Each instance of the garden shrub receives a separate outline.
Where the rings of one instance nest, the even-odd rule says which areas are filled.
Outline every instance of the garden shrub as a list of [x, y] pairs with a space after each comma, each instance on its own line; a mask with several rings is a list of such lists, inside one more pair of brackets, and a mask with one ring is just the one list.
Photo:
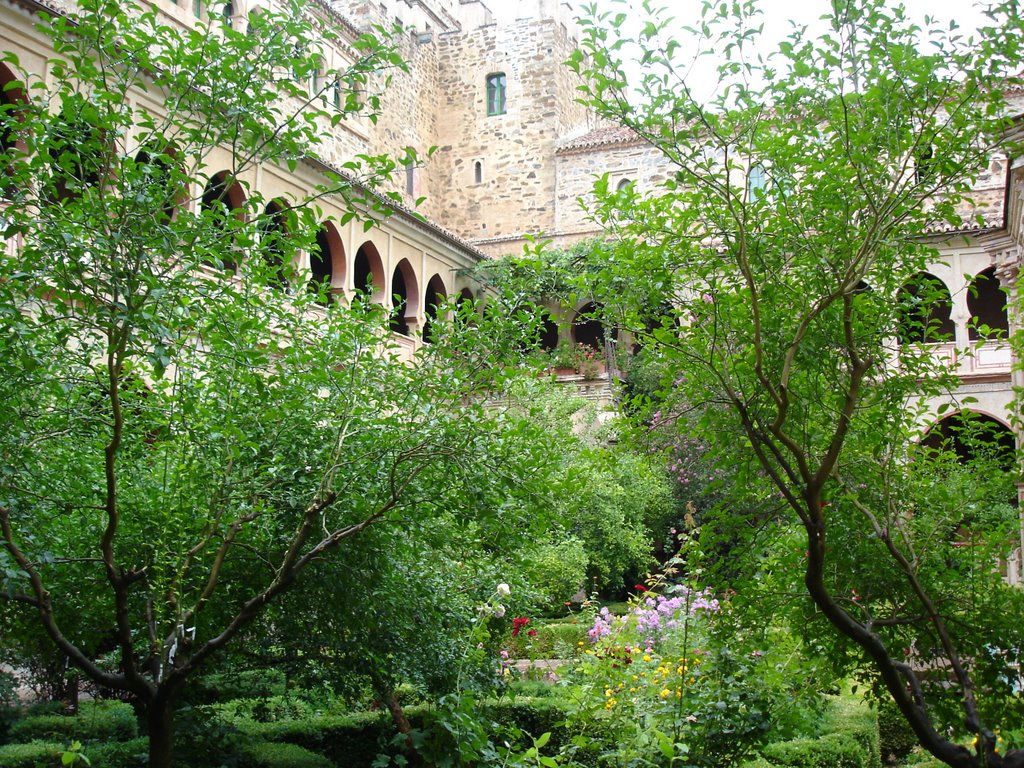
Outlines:
[[[300, 719], [261, 723], [243, 718], [232, 718], [229, 722], [248, 740], [289, 743], [297, 745], [310, 751], [326, 755], [344, 755], [348, 766], [370, 765], [381, 750], [381, 745], [393, 736], [394, 730], [389, 714], [382, 712], [357, 712], [344, 715], [329, 715]], [[412, 721], [419, 707], [411, 707], [406, 711]]]
[[250, 768], [334, 768], [334, 764], [329, 759], [322, 755], [295, 744], [289, 743], [274, 743], [254, 742], [242, 748], [242, 755], [245, 759], [244, 764]]
[[878, 728], [875, 712], [856, 696], [847, 695], [833, 697], [825, 726], [826, 734], [818, 738], [807, 738], [769, 744], [763, 750], [763, 756], [770, 764], [779, 768], [881, 768]]
[[865, 768], [881, 768], [881, 754], [877, 713], [860, 698], [853, 695], [844, 695], [833, 698], [828, 724], [828, 730], [835, 733], [848, 735], [856, 741], [866, 754]]
[[93, 741], [125, 741], [135, 738], [138, 734], [137, 719], [130, 704], [119, 701], [87, 701], [82, 703], [77, 714], [57, 714], [29, 715], [11, 724], [9, 731], [10, 741], [25, 742], [45, 740], [68, 742], [76, 740], [84, 742]]
[[63, 751], [64, 745], [51, 741], [33, 741], [26, 743], [11, 744], [4, 746], [0, 746], [0, 768], [36, 768], [40, 765], [45, 766], [56, 766], [60, 764], [59, 754]]
[[286, 677], [283, 672], [273, 669], [259, 669], [225, 673], [217, 673], [205, 675], [195, 680], [188, 688], [188, 701], [194, 704], [204, 704], [228, 701], [234, 699], [255, 699], [286, 694]]
[[0, 706], [0, 746], [8, 742], [8, 734], [10, 726], [23, 714], [19, 707], [12, 706]]
[[586, 583], [589, 560], [585, 545], [579, 538], [569, 536], [557, 542], [540, 544], [527, 555], [525, 571], [529, 576], [531, 588], [537, 597], [537, 607], [543, 613], [556, 615], [565, 610], [565, 605]]
[[83, 749], [85, 755], [96, 768], [145, 768], [148, 764], [148, 738], [140, 737], [124, 742], [113, 742], [89, 745]]
[[831, 733], [817, 739], [801, 739], [767, 745], [763, 751], [766, 758], [775, 766], [787, 768], [870, 768], [871, 762], [868, 754], [849, 733]]
[[893, 764], [903, 761], [913, 750], [917, 745], [917, 740], [913, 732], [895, 704], [891, 699], [885, 698], [878, 702], [877, 711], [881, 755], [886, 764]]
[[[509, 638], [505, 646], [512, 658], [548, 659], [557, 658], [570, 658], [576, 655], [580, 642], [585, 641], [591, 620], [574, 616], [560, 621], [530, 623], [515, 637]], [[537, 634], [531, 635], [531, 629]]]
[[902, 765], [908, 768], [945, 768], [945, 764], [939, 761], [919, 746], [914, 748], [904, 761]]
[[567, 739], [564, 723], [568, 715], [568, 710], [564, 702], [556, 697], [550, 696], [537, 698], [518, 697], [514, 699], [487, 700], [481, 703], [480, 710], [482, 715], [506, 727], [514, 727], [535, 738], [550, 732], [549, 749], [557, 749]]
[[323, 715], [325, 708], [322, 703], [313, 703], [306, 699], [292, 695], [272, 695], [267, 697], [234, 699], [223, 703], [212, 705], [219, 715], [232, 719], [240, 718], [253, 720], [259, 722], [271, 722], [281, 720], [296, 720]]
[[750, 760], [745, 762], [739, 768], [778, 768], [761, 756]]

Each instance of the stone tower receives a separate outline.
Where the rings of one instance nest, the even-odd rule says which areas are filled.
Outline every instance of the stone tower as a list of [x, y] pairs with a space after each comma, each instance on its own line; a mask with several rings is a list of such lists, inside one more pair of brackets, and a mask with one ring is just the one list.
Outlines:
[[595, 122], [593, 116], [576, 101], [577, 78], [563, 64], [577, 44], [573, 11], [564, 0], [497, 0], [465, 0], [336, 0], [333, 7], [361, 29], [370, 24], [398, 21], [410, 29], [401, 49], [410, 66], [409, 73], [393, 74], [376, 134], [375, 151], [395, 152], [400, 146], [413, 146], [422, 153], [435, 146], [435, 155], [420, 168], [410, 169], [396, 187], [409, 203], [421, 196], [426, 198], [419, 211], [455, 234], [492, 252], [501, 252], [501, 242], [519, 240], [523, 234], [551, 232], [556, 224], [556, 141]]

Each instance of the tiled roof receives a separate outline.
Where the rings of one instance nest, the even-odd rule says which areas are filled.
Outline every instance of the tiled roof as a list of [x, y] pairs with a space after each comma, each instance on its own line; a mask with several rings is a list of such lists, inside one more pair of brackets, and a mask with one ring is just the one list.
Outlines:
[[639, 143], [643, 141], [631, 128], [620, 126], [611, 126], [593, 130], [577, 137], [566, 139], [560, 142], [557, 151], [558, 153], [589, 149], [620, 144]]

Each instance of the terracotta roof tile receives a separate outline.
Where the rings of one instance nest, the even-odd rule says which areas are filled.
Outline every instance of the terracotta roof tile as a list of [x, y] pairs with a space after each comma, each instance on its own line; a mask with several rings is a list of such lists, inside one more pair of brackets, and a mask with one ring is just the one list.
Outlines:
[[620, 126], [609, 126], [590, 131], [579, 136], [562, 140], [559, 144], [557, 151], [560, 153], [620, 144], [639, 143], [643, 141], [631, 128]]

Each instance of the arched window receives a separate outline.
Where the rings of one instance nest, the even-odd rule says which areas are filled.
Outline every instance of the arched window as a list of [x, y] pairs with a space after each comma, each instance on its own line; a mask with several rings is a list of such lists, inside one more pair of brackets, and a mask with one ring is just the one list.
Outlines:
[[767, 177], [766, 172], [763, 166], [759, 164], [754, 164], [749, 167], [747, 182], [747, 196], [750, 201], [756, 200], [762, 197], [767, 184]]
[[343, 284], [344, 264], [344, 250], [339, 233], [333, 223], [325, 222], [317, 232], [313, 246], [310, 251], [310, 267], [312, 274], [308, 287], [311, 292], [317, 295], [317, 300], [324, 305], [329, 304], [335, 290]]
[[478, 160], [474, 162], [474, 183], [478, 184], [482, 183], [483, 177], [483, 172], [482, 161]]
[[591, 303], [581, 308], [576, 314], [572, 329], [572, 335], [574, 343], [590, 346], [595, 350], [603, 352], [605, 339], [605, 328], [600, 316], [601, 309], [599, 305]]
[[274, 288], [287, 289], [290, 268], [285, 259], [287, 230], [285, 208], [277, 201], [271, 201], [266, 207], [259, 222], [260, 240], [260, 250], [267, 284]]
[[353, 264], [353, 287], [357, 293], [368, 294], [372, 302], [383, 305], [384, 275], [383, 264], [376, 246], [369, 240], [358, 248]]
[[623, 178], [617, 183], [616, 187], [616, 191], [619, 192], [627, 190], [631, 188], [633, 184], [632, 180], [627, 178]]
[[901, 344], [914, 343], [941, 343], [952, 339], [954, 334], [954, 326], [951, 319], [952, 301], [949, 291], [943, 282], [933, 275], [922, 272], [911, 278], [900, 291], [897, 298], [899, 317], [898, 337]]
[[[211, 217], [216, 228], [224, 232], [228, 232], [232, 221], [241, 221], [244, 216], [245, 195], [241, 185], [231, 179], [227, 171], [222, 171], [212, 176], [205, 188], [200, 203], [200, 209], [203, 215]], [[217, 258], [204, 258], [203, 263], [207, 265], [233, 274], [237, 271], [238, 265], [230, 238], [225, 238], [219, 246]]]
[[435, 274], [428, 282], [426, 290], [424, 316], [423, 339], [428, 342], [432, 340], [433, 326], [437, 319], [439, 307], [443, 305], [446, 299], [446, 290], [440, 275]]
[[961, 411], [945, 418], [932, 426], [919, 445], [932, 450], [949, 450], [955, 453], [960, 463], [967, 464], [978, 459], [992, 460], [1008, 473], [1016, 468], [1016, 442], [1012, 430], [1002, 422], [988, 415], [971, 411]]
[[25, 101], [24, 92], [14, 74], [5, 66], [0, 63], [0, 152], [5, 152], [15, 147], [17, 143], [16, 132], [16, 127], [18, 119], [18, 109]]
[[971, 316], [968, 328], [969, 339], [974, 340], [988, 338], [1005, 338], [1009, 330], [1006, 306], [1006, 293], [1001, 287], [995, 273], [995, 268], [991, 267], [978, 274], [972, 281], [968, 295], [967, 302]]
[[506, 113], [506, 77], [504, 72], [489, 74], [486, 78], [486, 92], [487, 114], [489, 116], [501, 115]]
[[390, 326], [392, 331], [404, 335], [409, 335], [411, 329], [409, 320], [415, 318], [417, 313], [418, 291], [414, 270], [408, 260], [402, 259], [393, 271], [391, 287], [392, 301], [392, 309], [390, 317]]
[[152, 146], [141, 149], [137, 154], [134, 161], [133, 193], [137, 199], [144, 199], [162, 222], [170, 221], [174, 215], [175, 208], [181, 196], [181, 191], [175, 187], [173, 160], [173, 150], [169, 147]]
[[46, 150], [50, 159], [51, 185], [54, 196], [61, 199], [78, 196], [84, 189], [98, 187], [103, 171], [108, 161], [106, 142], [102, 132], [96, 126], [98, 119], [97, 108], [87, 102], [76, 100], [77, 104], [65, 108], [56, 119], [51, 131]]
[[558, 347], [559, 341], [559, 327], [548, 310], [542, 310], [542, 315], [540, 332], [538, 341], [540, 349], [550, 352], [554, 351]]

